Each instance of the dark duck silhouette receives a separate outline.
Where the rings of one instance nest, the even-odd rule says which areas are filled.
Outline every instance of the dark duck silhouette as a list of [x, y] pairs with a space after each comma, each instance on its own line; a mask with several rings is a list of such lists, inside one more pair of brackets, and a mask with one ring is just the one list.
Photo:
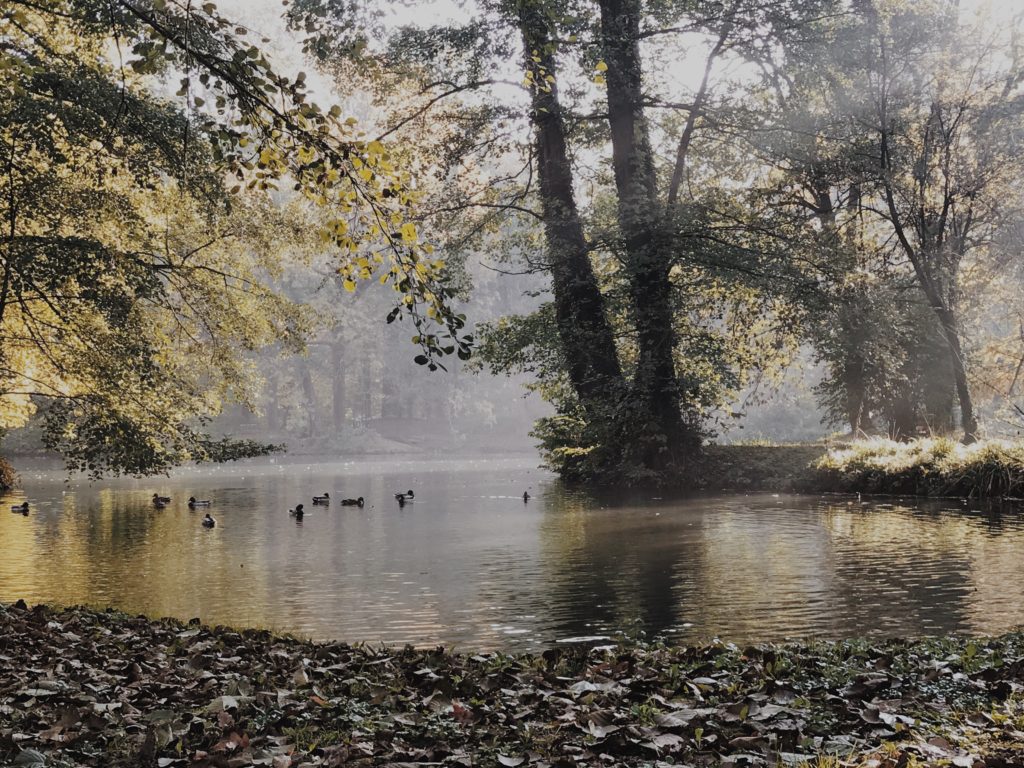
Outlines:
[[522, 498], [524, 503], [527, 503], [531, 497], [530, 496], [528, 492], [529, 491], [524, 491]]
[[166, 506], [170, 503], [171, 499], [170, 497], [161, 496], [155, 493], [154, 492], [152, 499], [153, 505], [158, 508], [162, 508]]
[[410, 489], [404, 493], [399, 492], [395, 494], [395, 498], [398, 502], [400, 507], [404, 507], [405, 504], [413, 502], [415, 497], [413, 490]]
[[312, 501], [314, 505], [329, 505], [331, 500], [328, 492], [324, 492], [324, 494], [320, 496], [313, 496]]
[[353, 506], [364, 507], [364, 500], [361, 496], [357, 498], [348, 498], [340, 500], [343, 506]]
[[211, 505], [211, 500], [198, 500], [193, 496], [188, 499], [188, 506], [193, 509], [197, 507], [205, 507]]
[[289, 510], [289, 515], [294, 517], [298, 520], [302, 520], [304, 515], [304, 507], [302, 503], [297, 504], [295, 508]]
[[201, 523], [203, 527], [208, 528], [212, 528], [216, 526], [216, 521], [208, 512], [203, 519]]
[[26, 501], [21, 504], [11, 506], [11, 511], [15, 513], [19, 513], [26, 516], [29, 514], [29, 508], [30, 506], [28, 501]]

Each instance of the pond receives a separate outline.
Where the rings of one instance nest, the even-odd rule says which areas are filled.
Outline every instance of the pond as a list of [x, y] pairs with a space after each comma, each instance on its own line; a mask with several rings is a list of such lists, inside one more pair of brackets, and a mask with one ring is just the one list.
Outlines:
[[[736, 642], [863, 635], [914, 636], [951, 632], [994, 633], [1013, 628], [1024, 619], [1024, 517], [1014, 509], [976, 510], [963, 502], [869, 501], [836, 497], [735, 495], [666, 500], [649, 493], [628, 501], [598, 503], [585, 494], [565, 490], [531, 458], [427, 461], [408, 457], [314, 464], [296, 459], [181, 471], [169, 478], [67, 484], [61, 472], [22, 472], [23, 490], [1, 498], [0, 600], [112, 606], [128, 612], [287, 631], [311, 638], [524, 651], [584, 637], [642, 630], [686, 641], [719, 637]], [[333, 497], [364, 496], [366, 507], [311, 507], [310, 497], [325, 490]], [[201, 527], [202, 511], [188, 511], [186, 498], [212, 498], [216, 529]], [[29, 518], [5, 511], [26, 497], [33, 503]], [[400, 509], [393, 493], [414, 488], [416, 501]], [[155, 491], [173, 497], [167, 509], [155, 510], [149, 499]], [[301, 523], [290, 517], [287, 508], [304, 501], [307, 513]]]

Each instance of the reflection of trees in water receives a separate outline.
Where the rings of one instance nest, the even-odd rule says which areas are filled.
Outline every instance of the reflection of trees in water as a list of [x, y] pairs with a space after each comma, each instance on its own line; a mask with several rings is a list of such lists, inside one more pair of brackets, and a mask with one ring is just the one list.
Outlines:
[[[38, 510], [30, 517], [0, 516], [6, 558], [0, 561], [0, 599], [115, 605], [126, 610], [287, 629], [323, 638], [459, 643], [460, 648], [494, 648], [627, 628], [635, 621], [651, 633], [689, 627], [673, 636], [690, 639], [718, 634], [734, 641], [801, 635], [903, 634], [948, 631], [991, 632], [1017, 625], [1024, 614], [1024, 572], [1018, 567], [1024, 543], [1024, 519], [1014, 510], [967, 513], [955, 502], [907, 506], [768, 496], [703, 498], [651, 506], [624, 504], [606, 509], [587, 497], [550, 488], [522, 504], [520, 480], [500, 477], [516, 493], [490, 498], [456, 471], [414, 474], [382, 461], [382, 468], [357, 478], [288, 467], [265, 467], [244, 480], [204, 479], [202, 491], [215, 497], [219, 528], [205, 532], [183, 504], [182, 488], [201, 488], [186, 478], [167, 482], [176, 501], [164, 511], [151, 508], [149, 483], [91, 488], [54, 485], [32, 494]], [[301, 530], [285, 511], [313, 491], [367, 496], [367, 509], [311, 508]], [[411, 484], [424, 499], [401, 511], [393, 504], [392, 493]]]
[[560, 636], [593, 634], [597, 631], [612, 631], [638, 625], [649, 632], [658, 633], [677, 625], [680, 620], [680, 605], [687, 602], [688, 595], [680, 594], [678, 572], [681, 560], [678, 543], [659, 517], [654, 517], [650, 509], [633, 508], [595, 509], [596, 502], [582, 495], [549, 493], [545, 498], [545, 516], [540, 529], [540, 548], [545, 584], [553, 614], [551, 619]]
[[681, 636], [706, 637], [717, 634], [735, 640], [822, 635], [843, 636], [871, 633], [891, 635], [963, 631], [981, 632], [1014, 626], [1024, 614], [1024, 577], [1018, 569], [1022, 539], [1020, 518], [996, 514], [965, 514], [940, 503], [915, 508], [768, 496], [695, 499], [664, 507], [656, 518], [650, 507], [595, 510], [591, 501], [569, 495], [551, 499], [541, 532], [541, 550], [560, 630], [572, 635], [593, 632], [588, 622], [615, 629], [637, 619], [650, 633], [682, 628], [683, 621], [695, 625]]

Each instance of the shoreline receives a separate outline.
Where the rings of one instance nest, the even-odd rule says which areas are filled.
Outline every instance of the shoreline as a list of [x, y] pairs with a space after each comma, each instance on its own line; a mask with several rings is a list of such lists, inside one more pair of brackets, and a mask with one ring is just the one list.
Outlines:
[[[965, 446], [951, 439], [939, 437], [900, 442], [878, 439], [833, 443], [753, 444], [709, 444], [679, 481], [661, 489], [681, 493], [732, 493], [855, 494], [895, 497], [1018, 500], [1024, 498], [1024, 443], [992, 440]], [[521, 462], [557, 478], [557, 474], [543, 466], [541, 458], [525, 451], [470, 455], [450, 454], [440, 459], [428, 453], [287, 454], [267, 463], [282, 467], [294, 465], [352, 465], [407, 461], [441, 465], [450, 461]], [[242, 460], [237, 462], [201, 464], [184, 468], [209, 473], [238, 474], [261, 461]], [[58, 460], [50, 457], [33, 461], [25, 472], [63, 472]], [[605, 494], [629, 493], [634, 489], [579, 482], [566, 484]], [[0, 492], [9, 491], [16, 472], [0, 455]], [[122, 482], [138, 478], [115, 477], [106, 479]]]
[[35, 766], [271, 766], [431, 766], [710, 765], [870, 765], [888, 767], [937, 763], [992, 768], [1019, 765], [1024, 749], [1024, 633], [985, 639], [857, 640], [742, 647], [719, 643], [689, 646], [629, 643], [553, 648], [538, 654], [450, 653], [440, 649], [382, 648], [311, 642], [263, 630], [216, 627], [81, 608], [0, 605], [0, 763]]
[[1002, 500], [1013, 501], [1024, 497], [1024, 443], [995, 440], [984, 441], [967, 446], [948, 438], [936, 437], [902, 442], [880, 439], [825, 444], [757, 445], [708, 445], [698, 464], [699, 489], [709, 491], [780, 492], [814, 494], [860, 494], [873, 496]]

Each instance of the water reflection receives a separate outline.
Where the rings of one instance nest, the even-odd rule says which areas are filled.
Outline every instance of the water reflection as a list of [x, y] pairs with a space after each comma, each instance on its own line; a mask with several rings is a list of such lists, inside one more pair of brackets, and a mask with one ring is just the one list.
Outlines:
[[[1010, 629], [1024, 618], [1024, 519], [1016, 509], [968, 511], [958, 502], [911, 504], [761, 495], [605, 504], [562, 488], [528, 460], [442, 461], [387, 460], [333, 464], [262, 464], [186, 473], [159, 482], [123, 481], [94, 486], [62, 483], [60, 477], [41, 473], [24, 478], [34, 514], [0, 516], [0, 599], [112, 605], [128, 611], [281, 629], [315, 637], [390, 643], [453, 644], [465, 648], [535, 648], [563, 638], [638, 628], [687, 640], [719, 636], [737, 641], [855, 634], [916, 635], [950, 631], [981, 633]], [[184, 501], [192, 494], [213, 499], [218, 528], [206, 531]], [[308, 497], [326, 490], [334, 497], [363, 495], [367, 507], [311, 507]], [[414, 487], [417, 501], [401, 509], [393, 500], [394, 491]], [[149, 500], [154, 491], [175, 497], [169, 508], [155, 511]], [[286, 513], [300, 500], [308, 507], [301, 525]], [[24, 498], [13, 494], [0, 500], [8, 505]], [[526, 487], [534, 497], [527, 505], [520, 498]]]

